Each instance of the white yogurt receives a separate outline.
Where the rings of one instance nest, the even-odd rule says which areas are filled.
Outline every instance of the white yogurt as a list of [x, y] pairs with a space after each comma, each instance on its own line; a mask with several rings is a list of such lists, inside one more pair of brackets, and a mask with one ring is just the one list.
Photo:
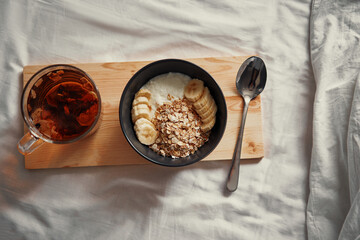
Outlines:
[[191, 79], [189, 76], [181, 73], [170, 72], [168, 73], [159, 75], [149, 80], [142, 88], [147, 89], [151, 92], [151, 98], [150, 102], [151, 108], [151, 116], [153, 117], [155, 112], [157, 108], [166, 102], [171, 102], [168, 99], [168, 93], [175, 98], [173, 99], [182, 99], [184, 96], [184, 89], [187, 84]]

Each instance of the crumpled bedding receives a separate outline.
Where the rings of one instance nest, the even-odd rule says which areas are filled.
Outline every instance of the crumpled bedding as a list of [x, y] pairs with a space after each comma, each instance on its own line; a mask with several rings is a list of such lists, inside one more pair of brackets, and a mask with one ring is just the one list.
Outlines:
[[[140, 1], [45, 1], [5, 1], [0, 2], [0, 121], [0, 239], [241, 239], [359, 239], [359, 76], [359, 4], [355, 1], [292, 0], [288, 1]], [[33, 170], [24, 170], [24, 158], [17, 152], [16, 145], [23, 133], [23, 124], [19, 105], [22, 86], [21, 74], [24, 66], [38, 64], [154, 60], [166, 58], [184, 58], [250, 55], [255, 54], [263, 58], [268, 70], [267, 86], [262, 94], [263, 124], [265, 156], [260, 162], [241, 165], [238, 191], [231, 194], [224, 193], [225, 181], [230, 165], [230, 161], [201, 162], [182, 168], [167, 168], [151, 164], [145, 165]]]
[[314, 1], [312, 9], [312, 16], [310, 32], [311, 58], [317, 88], [314, 101], [313, 140], [313, 145], [310, 172], [310, 193], [307, 212], [309, 239], [360, 239], [360, 94], [360, 48], [359, 44], [360, 28], [360, 1]]

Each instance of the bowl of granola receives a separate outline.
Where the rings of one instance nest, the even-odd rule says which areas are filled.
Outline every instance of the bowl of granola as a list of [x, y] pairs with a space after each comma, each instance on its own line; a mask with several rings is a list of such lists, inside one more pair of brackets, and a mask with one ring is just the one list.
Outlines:
[[199, 161], [209, 155], [219, 143], [225, 130], [227, 118], [227, 111], [225, 98], [220, 87], [208, 72], [191, 62], [179, 59], [164, 59], [148, 64], [134, 74], [125, 87], [120, 100], [119, 113], [120, 124], [126, 140], [136, 152], [149, 161], [164, 166], [185, 166]]

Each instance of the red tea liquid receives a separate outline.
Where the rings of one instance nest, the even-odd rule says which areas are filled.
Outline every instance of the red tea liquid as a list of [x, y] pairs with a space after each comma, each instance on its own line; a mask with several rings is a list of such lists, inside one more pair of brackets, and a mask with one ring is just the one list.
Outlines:
[[57, 70], [46, 75], [39, 79], [30, 92], [28, 99], [28, 111], [32, 121], [37, 129], [43, 134], [49, 138], [57, 141], [73, 139], [81, 135], [91, 127], [95, 120], [98, 113], [98, 106], [99, 102], [93, 86], [88, 79], [81, 74], [71, 70]]

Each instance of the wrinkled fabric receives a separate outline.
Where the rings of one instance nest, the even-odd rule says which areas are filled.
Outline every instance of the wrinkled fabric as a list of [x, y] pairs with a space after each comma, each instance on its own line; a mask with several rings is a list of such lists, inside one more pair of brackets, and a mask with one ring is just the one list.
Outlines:
[[[310, 60], [309, 33], [311, 0], [209, 1], [119, 1], [115, 0], [103, 1], [18, 1], [2, 0], [0, 4], [0, 163], [0, 239], [217, 239], [257, 239], [296, 240], [307, 239], [306, 212], [309, 189], [309, 170], [312, 153], [312, 130], [315, 84]], [[23, 124], [19, 105], [22, 86], [21, 74], [24, 66], [36, 64], [156, 60], [166, 58], [184, 58], [248, 55], [255, 54], [263, 58], [267, 66], [268, 78], [262, 97], [263, 128], [265, 156], [260, 162], [241, 165], [239, 186], [237, 191], [229, 195], [224, 193], [225, 181], [230, 165], [230, 161], [201, 162], [182, 168], [168, 168], [150, 164], [142, 166], [118, 166], [60, 169], [24, 170], [24, 158], [17, 152], [16, 145], [23, 133]], [[338, 104], [348, 99], [339, 99]], [[343, 129], [339, 129], [339, 134], [343, 134]]]
[[348, 0], [342, 1], [327, 1], [315, 0], [313, 4], [310, 33], [311, 57], [316, 84], [316, 91], [314, 105], [313, 136], [313, 144], [310, 173], [310, 194], [307, 212], [309, 239], [360, 239], [360, 113], [360, 47], [359, 43], [360, 29], [360, 2]]

